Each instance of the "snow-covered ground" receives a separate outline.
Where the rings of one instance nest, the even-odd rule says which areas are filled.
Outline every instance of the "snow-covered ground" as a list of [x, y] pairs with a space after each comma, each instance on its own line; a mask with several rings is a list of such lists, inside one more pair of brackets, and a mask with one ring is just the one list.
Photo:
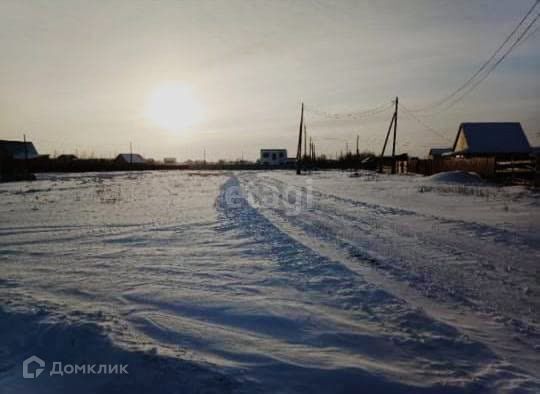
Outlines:
[[[520, 187], [494, 187], [454, 174], [429, 178], [362, 173], [358, 178], [342, 172], [320, 172], [299, 177], [290, 172], [167, 172], [43, 175], [36, 182], [0, 184], [0, 385], [2, 393], [121, 392], [355, 393], [364, 391], [377, 393], [540, 392], [540, 195]], [[53, 362], [68, 364], [128, 364], [129, 375], [49, 374]], [[22, 379], [22, 361], [33, 354], [46, 361], [46, 371], [34, 379]]]

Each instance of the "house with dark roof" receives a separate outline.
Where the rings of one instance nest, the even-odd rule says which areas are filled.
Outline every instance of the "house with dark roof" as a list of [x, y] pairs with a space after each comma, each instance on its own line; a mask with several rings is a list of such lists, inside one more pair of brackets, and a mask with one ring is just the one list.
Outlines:
[[18, 160], [33, 159], [38, 157], [39, 155], [32, 142], [16, 141], [4, 140], [0, 140], [0, 157], [4, 159]]
[[526, 157], [531, 153], [531, 148], [528, 140], [519, 122], [500, 122], [498, 123], [462, 123], [459, 128], [452, 150], [452, 155], [462, 157], [495, 157], [499, 158], [522, 157]]
[[115, 158], [115, 162], [125, 164], [142, 164], [146, 163], [146, 161], [140, 154], [132, 153], [134, 154], [128, 153], [121, 153]]
[[35, 176], [28, 170], [28, 165], [26, 159], [35, 159], [40, 156], [34, 146], [31, 142], [17, 141], [0, 140], [0, 182], [11, 181], [34, 180]]

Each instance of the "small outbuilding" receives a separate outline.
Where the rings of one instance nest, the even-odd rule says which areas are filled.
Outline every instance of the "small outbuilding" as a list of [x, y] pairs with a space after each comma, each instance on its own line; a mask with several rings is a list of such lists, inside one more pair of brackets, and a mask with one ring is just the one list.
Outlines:
[[139, 154], [123, 153], [121, 154], [120, 154], [115, 158], [115, 162], [125, 164], [142, 164], [146, 163], [146, 160]]

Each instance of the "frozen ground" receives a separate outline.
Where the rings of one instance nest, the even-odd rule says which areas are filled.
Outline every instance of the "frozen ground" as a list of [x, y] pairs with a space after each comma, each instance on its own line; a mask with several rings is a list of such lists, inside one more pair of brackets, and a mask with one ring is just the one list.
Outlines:
[[[366, 391], [375, 393], [540, 392], [540, 196], [520, 187], [499, 188], [474, 182], [460, 183], [453, 177], [392, 177], [364, 173], [355, 179], [341, 172], [324, 172], [298, 177], [291, 172], [190, 173], [184, 172], [45, 175], [33, 183], [0, 184], [0, 385], [2, 393], [191, 392], [345, 393]], [[50, 363], [129, 364], [129, 375], [42, 375], [36, 379], [22, 379], [21, 362], [34, 353]]]

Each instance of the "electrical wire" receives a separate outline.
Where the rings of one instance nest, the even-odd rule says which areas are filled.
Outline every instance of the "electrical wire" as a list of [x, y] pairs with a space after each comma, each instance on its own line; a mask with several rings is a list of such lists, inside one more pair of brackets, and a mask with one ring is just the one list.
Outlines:
[[400, 102], [399, 107], [404, 110], [405, 113], [415, 120], [427, 130], [436, 135], [444, 139], [449, 142], [452, 142], [451, 138], [450, 138], [443, 133], [441, 133], [426, 123], [415, 115], [412, 111], [407, 108], [401, 103]]
[[[536, 0], [535, 2], [518, 24], [495, 51], [481, 66], [476, 72], [459, 87], [447, 96], [425, 107], [413, 110], [413, 112], [427, 112], [437, 108], [443, 105], [454, 98], [460, 93], [468, 88], [481, 73], [485, 71], [488, 66], [492, 63], [503, 49], [519, 30], [527, 19], [533, 12], [540, 2], [540, 0]], [[535, 18], [532, 23], [527, 27], [526, 31], [528, 31], [537, 18]], [[519, 36], [517, 41], [521, 41], [522, 35]], [[500, 59], [495, 64], [499, 65], [501, 61]], [[515, 41], [511, 48], [515, 48]], [[533, 35], [531, 33], [526, 39]], [[508, 50], [503, 57], [509, 53]], [[488, 71], [489, 74], [492, 71]], [[482, 78], [483, 81], [486, 78]]]
[[462, 100], [479, 86], [484, 80], [488, 78], [491, 73], [507, 58], [514, 49], [524, 42], [525, 37], [528, 37], [532, 36], [527, 34], [535, 23], [540, 18], [540, 14], [538, 14], [529, 24], [512, 45], [508, 49], [499, 60], [490, 67], [483, 76], [468, 88], [465, 92], [445, 106], [445, 110], [449, 109]]
[[330, 119], [339, 120], [358, 120], [367, 118], [373, 116], [377, 115], [386, 111], [392, 107], [393, 103], [385, 103], [367, 110], [358, 111], [347, 113], [333, 113], [316, 108], [309, 105], [305, 105], [305, 111], [314, 115]]

